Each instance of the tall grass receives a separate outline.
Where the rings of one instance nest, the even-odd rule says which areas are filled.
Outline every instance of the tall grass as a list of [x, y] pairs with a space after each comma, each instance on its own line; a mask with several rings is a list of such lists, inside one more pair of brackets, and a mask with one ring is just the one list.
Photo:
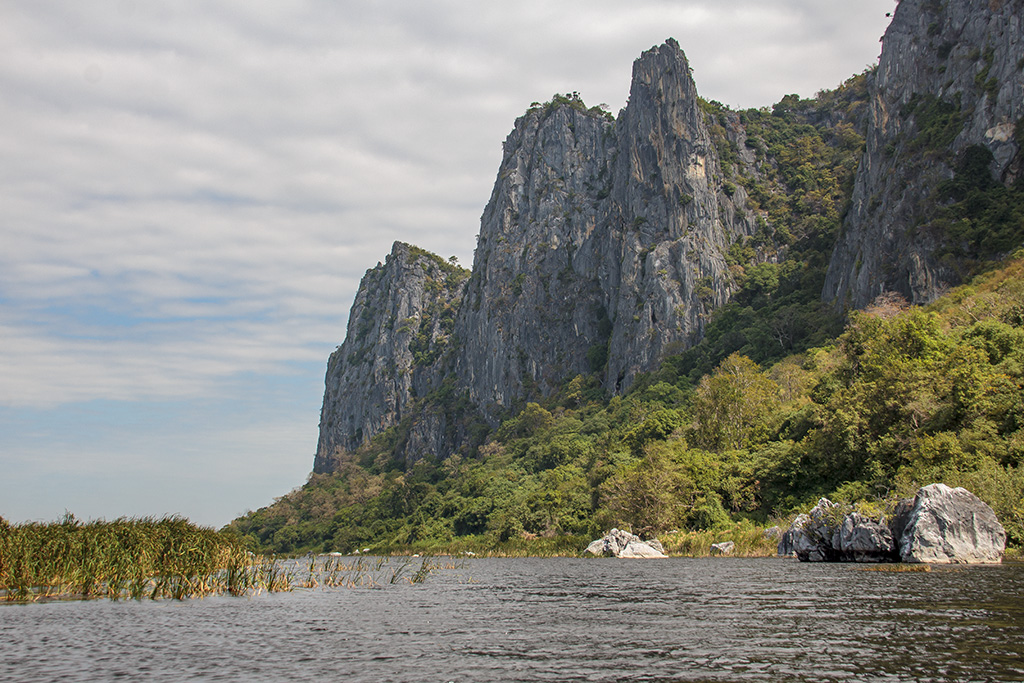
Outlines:
[[437, 570], [462, 568], [465, 561], [452, 558], [441, 559], [432, 557], [399, 556], [395, 557], [380, 556], [346, 557], [315, 555], [296, 561], [302, 564], [301, 578], [295, 585], [302, 588], [333, 587], [364, 588], [381, 588], [389, 585], [422, 583]]
[[677, 556], [698, 557], [711, 555], [711, 544], [732, 541], [735, 545], [729, 555], [735, 557], [768, 557], [777, 555], [778, 537], [768, 537], [763, 528], [747, 524], [738, 523], [732, 526], [713, 530], [691, 531], [682, 531], [659, 535], [659, 539], [668, 554]]
[[250, 555], [238, 539], [191, 523], [181, 517], [118, 519], [111, 522], [99, 521], [84, 523], [67, 513], [60, 521], [52, 523], [30, 523], [11, 525], [0, 517], [0, 599], [10, 601], [68, 598], [188, 598], [226, 593], [237, 595], [263, 590], [288, 590], [291, 583], [274, 561]]
[[0, 516], [0, 601], [23, 602], [53, 599], [125, 598], [138, 599], [182, 599], [225, 594], [238, 596], [266, 591], [273, 592], [320, 587], [380, 587], [401, 583], [416, 584], [424, 581], [437, 570], [460, 567], [458, 561], [442, 561], [432, 557], [414, 558], [312, 556], [301, 560], [278, 560], [250, 554], [237, 536], [194, 525], [181, 517], [121, 519], [83, 523], [67, 513], [59, 522], [11, 525]]

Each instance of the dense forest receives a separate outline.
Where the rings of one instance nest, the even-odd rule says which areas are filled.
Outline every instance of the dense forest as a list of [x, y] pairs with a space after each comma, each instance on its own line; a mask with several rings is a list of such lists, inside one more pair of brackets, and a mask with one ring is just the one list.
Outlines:
[[[1024, 252], [990, 262], [1020, 243], [1024, 214], [1024, 180], [1007, 187], [980, 172], [986, 160], [972, 147], [957, 160], [955, 177], [937, 189], [935, 223], [960, 239], [974, 278], [926, 308], [910, 307], [898, 295], [884, 295], [864, 311], [846, 312], [820, 301], [830, 251], [848, 206], [857, 162], [862, 152], [866, 73], [806, 101], [790, 95], [772, 108], [734, 112], [715, 102], [702, 103], [730, 187], [744, 187], [751, 209], [766, 217], [756, 235], [732, 243], [728, 259], [736, 286], [732, 299], [708, 319], [703, 340], [636, 381], [626, 394], [611, 396], [595, 373], [574, 377], [553, 394], [520, 401], [495, 428], [483, 429], [480, 446], [468, 454], [427, 456], [411, 464], [395, 455], [403, 424], [374, 437], [333, 473], [312, 475], [305, 485], [231, 524], [257, 550], [292, 554], [312, 551], [502, 549], [577, 550], [610, 527], [628, 528], [644, 536], [741, 534], [779, 523], [825, 496], [878, 516], [898, 499], [933, 481], [967, 487], [991, 505], [1006, 528], [1010, 547], [1024, 545]], [[447, 384], [428, 398], [456, 417], [466, 397]], [[741, 162], [738, 143], [755, 151], [755, 164]], [[738, 120], [748, 134], [741, 143], [730, 132]]]

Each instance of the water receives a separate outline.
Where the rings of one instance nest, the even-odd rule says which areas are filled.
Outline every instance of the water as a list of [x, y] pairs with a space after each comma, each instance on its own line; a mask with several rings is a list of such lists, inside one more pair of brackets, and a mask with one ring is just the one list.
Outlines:
[[98, 601], [0, 606], [0, 681], [567, 681], [1024, 681], [1024, 565], [947, 568], [905, 573], [866, 571], [863, 565], [815, 565], [777, 559], [678, 559], [660, 560], [570, 559], [471, 559], [458, 568], [440, 571], [425, 583], [373, 589], [319, 589], [241, 598], [228, 597], [179, 602]]

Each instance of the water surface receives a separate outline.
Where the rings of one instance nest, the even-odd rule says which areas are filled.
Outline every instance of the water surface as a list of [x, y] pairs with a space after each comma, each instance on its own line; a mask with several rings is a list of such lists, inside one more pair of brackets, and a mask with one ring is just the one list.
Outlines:
[[96, 601], [0, 606], [0, 681], [599, 681], [1024, 681], [1024, 565], [936, 568], [930, 572], [879, 572], [848, 564], [802, 564], [790, 559], [643, 559], [469, 559], [458, 568], [439, 571], [424, 584], [388, 586], [382, 589], [315, 589], [242, 598], [223, 597], [181, 602]]

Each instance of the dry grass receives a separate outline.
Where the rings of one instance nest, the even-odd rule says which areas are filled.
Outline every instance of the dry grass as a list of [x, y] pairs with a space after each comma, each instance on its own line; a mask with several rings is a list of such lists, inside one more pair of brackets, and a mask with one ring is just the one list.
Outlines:
[[857, 568], [863, 571], [892, 572], [928, 572], [932, 571], [931, 565], [925, 564], [897, 563], [891, 564], [883, 564], [859, 567]]

